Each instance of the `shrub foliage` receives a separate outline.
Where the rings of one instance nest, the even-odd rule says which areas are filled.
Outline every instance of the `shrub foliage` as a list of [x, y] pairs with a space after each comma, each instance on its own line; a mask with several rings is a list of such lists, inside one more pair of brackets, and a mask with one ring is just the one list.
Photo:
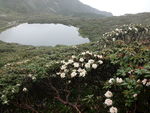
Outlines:
[[[80, 47], [75, 47], [76, 49], [73, 56], [70, 54], [65, 56], [62, 52], [63, 57], [54, 59], [55, 56], [45, 55], [33, 57], [19, 61], [13, 61], [2, 65], [0, 69], [0, 112], [5, 113], [108, 113], [106, 112], [115, 113], [149, 113], [150, 109], [150, 89], [150, 52], [149, 39], [147, 33], [147, 26], [146, 28], [141, 25], [128, 25], [127, 33], [132, 39], [127, 41], [119, 37], [118, 39], [120, 31], [125, 31], [127, 26], [123, 26], [122, 30], [116, 28], [115, 32], [119, 32], [116, 37], [117, 40], [114, 40], [114, 35], [107, 33], [109, 35], [102, 43], [97, 42], [96, 45], [103, 43], [101, 46], [105, 45], [107, 47], [100, 50], [96, 50], [90, 51], [80, 52]], [[135, 40], [135, 37], [141, 37], [146, 36], [146, 40], [141, 41]], [[129, 34], [128, 30], [133, 32], [134, 36]], [[140, 34], [141, 32], [140, 29], [143, 29], [142, 36]], [[59, 52], [56, 56], [61, 56]], [[138, 35], [135, 31], [140, 32]]]

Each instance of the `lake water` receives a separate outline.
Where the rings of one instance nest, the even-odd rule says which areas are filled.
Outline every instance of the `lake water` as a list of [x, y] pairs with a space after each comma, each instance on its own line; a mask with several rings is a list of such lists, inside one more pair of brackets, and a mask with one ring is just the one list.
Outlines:
[[42, 46], [47, 46], [64, 45], [75, 45], [79, 44], [88, 43], [90, 39], [81, 37], [78, 31], [78, 28], [72, 26], [68, 26], [60, 24], [29, 24], [25, 23], [12, 28], [8, 29], [0, 34], [0, 40], [5, 42], [12, 43], [16, 43], [25, 45]]

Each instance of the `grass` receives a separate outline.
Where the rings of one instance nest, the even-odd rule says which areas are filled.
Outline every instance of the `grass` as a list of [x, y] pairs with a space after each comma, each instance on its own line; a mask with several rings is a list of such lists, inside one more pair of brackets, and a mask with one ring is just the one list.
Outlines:
[[[111, 31], [118, 26], [120, 26], [124, 24], [141, 24], [146, 25], [150, 24], [150, 13], [140, 13], [142, 14], [130, 15], [115, 17], [97, 18], [88, 18], [80, 17], [82, 18], [77, 17], [73, 17], [57, 15], [41, 15], [43, 14], [35, 15], [25, 15], [15, 14], [7, 15], [7, 17], [0, 17], [0, 29], [4, 28], [5, 28], [8, 26], [8, 22], [16, 21], [19, 23], [59, 23], [67, 25], [72, 25], [79, 28], [79, 30], [80, 34], [84, 37], [88, 37], [91, 41], [96, 41], [100, 39], [103, 33]], [[6, 29], [2, 29], [4, 30]]]
[[3, 66], [8, 63], [18, 61], [16, 60], [21, 60], [31, 58], [37, 56], [45, 55], [49, 55], [50, 58], [54, 60], [58, 60], [63, 58], [69, 55], [76, 54], [82, 51], [90, 50], [92, 51], [96, 51], [100, 49], [98, 44], [96, 42], [92, 42], [87, 44], [85, 44], [74, 46], [64, 46], [48, 47], [41, 47], [27, 46], [16, 44], [12, 44], [8, 43], [0, 42], [0, 56], [1, 56], [0, 58], [1, 66]]

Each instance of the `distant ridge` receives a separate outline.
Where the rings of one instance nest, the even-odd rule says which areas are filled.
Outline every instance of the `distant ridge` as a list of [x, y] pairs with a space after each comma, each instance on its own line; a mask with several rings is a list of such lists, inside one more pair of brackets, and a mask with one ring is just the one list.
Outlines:
[[48, 13], [48, 14], [52, 13], [55, 14], [71, 16], [82, 14], [94, 14], [108, 17], [108, 16], [112, 16], [112, 13], [107, 12], [103, 11], [100, 11], [96, 9], [82, 3], [78, 0], [0, 0], [0, 10], [11, 11], [18, 12], [16, 13], [33, 14]]

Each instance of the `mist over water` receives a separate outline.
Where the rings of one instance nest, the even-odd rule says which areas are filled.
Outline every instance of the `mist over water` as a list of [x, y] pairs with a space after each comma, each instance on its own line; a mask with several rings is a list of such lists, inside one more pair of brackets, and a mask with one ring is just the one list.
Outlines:
[[47, 46], [64, 45], [75, 45], [79, 44], [88, 43], [90, 39], [81, 37], [78, 31], [78, 28], [72, 26], [68, 26], [60, 24], [29, 24], [25, 23], [9, 29], [1, 33], [0, 34], [0, 40], [4, 41], [5, 42], [12, 43], [16, 43], [25, 45], [42, 46]]

